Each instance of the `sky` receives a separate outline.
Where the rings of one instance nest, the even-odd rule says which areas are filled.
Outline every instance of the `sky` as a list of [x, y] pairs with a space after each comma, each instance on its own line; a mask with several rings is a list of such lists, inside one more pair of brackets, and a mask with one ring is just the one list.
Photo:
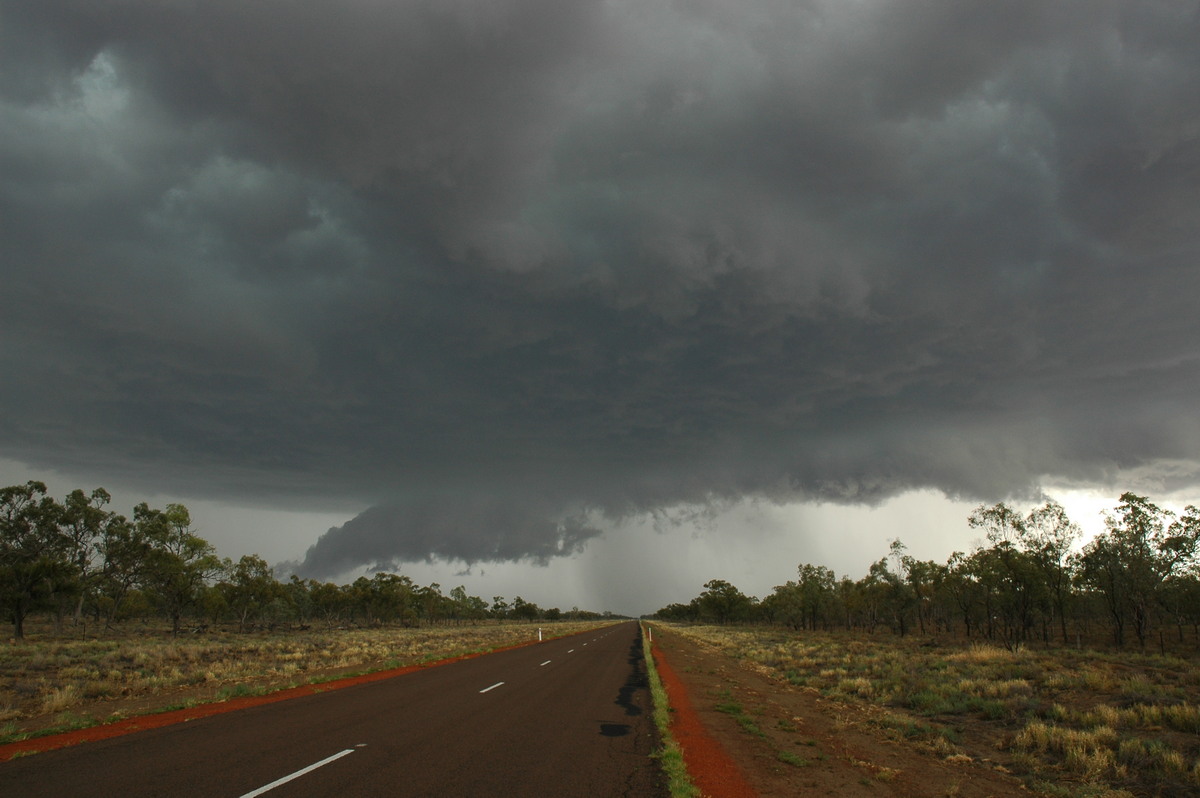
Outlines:
[[0, 482], [44, 478], [56, 493], [103, 485], [124, 505], [181, 501], [222, 556], [259, 553], [288, 573], [332, 580], [388, 568], [476, 594], [637, 614], [692, 597], [714, 577], [761, 596], [811, 561], [857, 578], [900, 537], [915, 555], [941, 560], [978, 542], [965, 517], [979, 503], [1061, 501], [1085, 529], [1127, 489], [1179, 506], [1200, 495], [1200, 46], [1198, 2], [867, 0], [205, 0], [0, 0]]

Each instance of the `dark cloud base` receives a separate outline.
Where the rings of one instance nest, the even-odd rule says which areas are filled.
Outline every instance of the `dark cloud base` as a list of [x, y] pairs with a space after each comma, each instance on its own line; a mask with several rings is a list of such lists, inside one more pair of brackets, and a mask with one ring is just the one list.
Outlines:
[[456, 2], [95, 2], [0, 0], [0, 342], [0, 444], [8, 457], [206, 495], [373, 508], [321, 538], [302, 566], [312, 574], [397, 559], [534, 560], [576, 553], [594, 533], [585, 515], [615, 518], [752, 497], [873, 503], [919, 487], [982, 500], [1036, 491], [1044, 479], [1104, 483], [1162, 462], [1178, 477], [1196, 473], [1200, 256], [1200, 18], [1197, 3], [1014, 2], [975, 7], [933, 0], [882, 3]]

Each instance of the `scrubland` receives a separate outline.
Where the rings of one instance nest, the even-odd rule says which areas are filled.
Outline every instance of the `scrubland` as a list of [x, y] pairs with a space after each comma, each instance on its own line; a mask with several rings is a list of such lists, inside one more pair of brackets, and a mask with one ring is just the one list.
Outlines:
[[[538, 624], [489, 621], [477, 624], [405, 628], [341, 629], [247, 634], [216, 630], [174, 638], [167, 629], [138, 627], [97, 636], [77, 637], [33, 633], [23, 642], [0, 645], [0, 743], [23, 739], [33, 735], [88, 726], [133, 715], [253, 694], [350, 675], [428, 662], [537, 640]], [[556, 637], [612, 623], [583, 621], [543, 623], [545, 637]]]
[[832, 701], [868, 707], [869, 722], [878, 732], [903, 743], [920, 746], [943, 757], [970, 757], [1018, 775], [1035, 793], [1066, 798], [1127, 798], [1131, 796], [1194, 796], [1200, 794], [1200, 659], [1183, 657], [1060, 648], [1008, 648], [962, 641], [939, 641], [926, 638], [790, 632], [767, 628], [665, 624], [679, 633], [713, 646], [794, 686], [815, 690]]

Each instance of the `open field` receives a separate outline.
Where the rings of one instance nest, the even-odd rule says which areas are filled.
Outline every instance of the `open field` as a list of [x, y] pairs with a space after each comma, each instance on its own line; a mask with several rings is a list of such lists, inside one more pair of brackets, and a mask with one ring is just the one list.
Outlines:
[[743, 665], [856, 710], [857, 722], [878, 734], [949, 760], [968, 757], [1018, 775], [1035, 793], [1072, 798], [1134, 796], [1193, 796], [1200, 793], [1200, 663], [1195, 659], [1069, 649], [1011, 651], [998, 647], [924, 639], [788, 632], [775, 629], [664, 624], [674, 631], [740, 660]]
[[[243, 634], [216, 630], [173, 638], [167, 630], [136, 626], [99, 636], [73, 638], [39, 634], [36, 627], [24, 643], [0, 645], [0, 743], [23, 739], [31, 735], [83, 727], [135, 715], [274, 690], [343, 676], [416, 664], [528, 642], [537, 638], [538, 624], [493, 621], [480, 624], [415, 628], [385, 628]], [[613, 623], [591, 621], [541, 623], [547, 639]]]

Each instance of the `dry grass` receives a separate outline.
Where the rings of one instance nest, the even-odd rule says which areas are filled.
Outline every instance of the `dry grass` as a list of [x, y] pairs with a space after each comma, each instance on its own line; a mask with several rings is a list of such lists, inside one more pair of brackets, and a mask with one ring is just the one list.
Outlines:
[[[537, 624], [491, 622], [483, 624], [412, 629], [389, 628], [247, 634], [220, 632], [175, 639], [161, 630], [118, 633], [106, 638], [62, 639], [31, 635], [25, 643], [0, 645], [0, 742], [21, 738], [40, 730], [98, 722], [112, 716], [255, 693], [346, 675], [414, 664], [536, 640]], [[547, 639], [607, 624], [595, 622], [560, 622], [542, 625]]]
[[905, 740], [946, 758], [969, 754], [1005, 763], [1039, 793], [1067, 798], [1106, 796], [1188, 796], [1200, 794], [1200, 662], [1176, 658], [1065, 649], [1010, 649], [980, 644], [933, 643], [928, 640], [786, 632], [768, 629], [665, 624], [683, 634], [764, 668], [793, 684], [816, 690], [834, 701], [879, 706], [872, 714], [875, 726], [892, 739]]

